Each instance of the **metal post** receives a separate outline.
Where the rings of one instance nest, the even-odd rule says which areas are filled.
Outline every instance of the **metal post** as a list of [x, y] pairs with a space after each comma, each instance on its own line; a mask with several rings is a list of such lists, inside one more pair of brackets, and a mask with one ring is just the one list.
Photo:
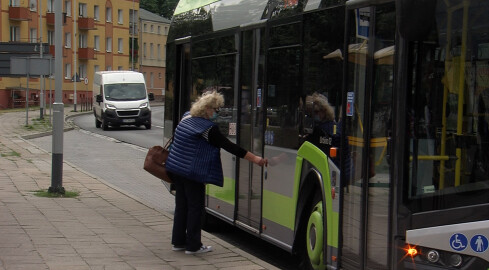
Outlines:
[[[45, 76], [41, 75], [40, 80], [40, 119], [44, 119], [44, 105], [45, 101], [44, 94], [44, 77]], [[43, 51], [42, 36], [43, 32], [42, 23], [42, 1], [39, 1], [39, 20], [40, 30], [39, 34], [40, 50], [40, 58], [43, 58]]]
[[73, 29], [74, 36], [73, 40], [74, 40], [73, 44], [74, 48], [74, 69], [73, 67], [74, 73], [74, 110], [76, 113], [77, 109], [77, 80], [78, 82], [77, 75], [77, 26], [77, 21], [76, 19], [78, 15], [77, 12], [76, 4], [76, 0], [74, 0], [74, 6], [73, 8], [74, 12], [73, 16], [74, 20]]
[[133, 0], [132, 18], [132, 47], [131, 58], [131, 70], [135, 71], [134, 70], [134, 46], [135, 24], [135, 1]]
[[[26, 108], [26, 121], [25, 126], [28, 126], [28, 119], [29, 101], [29, 72], [28, 70], [27, 75], [26, 90], [25, 94], [26, 94], [25, 100], [26, 104], [25, 106]], [[27, 65], [25, 66], [29, 67], [30, 65], [30, 58], [27, 58]]]
[[62, 9], [63, 1], [55, 1], [55, 70], [55, 102], [53, 105], [53, 125], [52, 148], [52, 164], [51, 187], [49, 188], [49, 192], [56, 193], [60, 193], [64, 194], [65, 190], [62, 184], [63, 158], [63, 140], [64, 110], [64, 105], [62, 101], [63, 64], [62, 59], [62, 34], [63, 30], [62, 25]]

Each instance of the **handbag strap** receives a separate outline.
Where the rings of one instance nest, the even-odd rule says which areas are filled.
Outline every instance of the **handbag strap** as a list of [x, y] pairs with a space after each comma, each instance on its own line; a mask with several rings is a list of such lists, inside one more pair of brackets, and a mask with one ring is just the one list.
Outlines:
[[170, 146], [173, 140], [173, 136], [174, 138], [173, 134], [171, 138], [170, 136], [170, 138], [166, 143], [164, 147], [164, 149], [169, 149]]

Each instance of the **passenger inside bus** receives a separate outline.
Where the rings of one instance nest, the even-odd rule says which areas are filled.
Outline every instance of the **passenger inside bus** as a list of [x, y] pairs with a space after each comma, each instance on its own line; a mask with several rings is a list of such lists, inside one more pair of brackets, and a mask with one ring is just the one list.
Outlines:
[[[305, 140], [312, 143], [322, 150], [325, 154], [329, 155], [331, 147], [335, 147], [340, 150], [341, 142], [341, 123], [336, 121], [335, 112], [334, 107], [330, 105], [328, 99], [322, 94], [316, 92], [306, 97], [306, 110], [307, 114], [306, 118], [312, 116], [313, 124], [312, 133], [305, 136]], [[331, 160], [340, 168], [340, 153], [341, 151], [338, 151], [338, 155]], [[347, 156], [345, 159], [346, 163], [345, 169], [350, 167], [349, 149], [345, 149]], [[345, 173], [349, 174], [348, 168]]]

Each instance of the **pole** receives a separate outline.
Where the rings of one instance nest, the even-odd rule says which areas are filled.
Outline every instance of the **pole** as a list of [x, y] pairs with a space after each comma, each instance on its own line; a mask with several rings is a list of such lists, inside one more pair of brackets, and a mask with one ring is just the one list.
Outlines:
[[[26, 121], [25, 125], [27, 128], [28, 124], [28, 119], [29, 101], [29, 71], [28, 73], [27, 71], [26, 93], [25, 91], [26, 96], [25, 98], [26, 106], [25, 104], [26, 110]], [[31, 66], [30, 65], [30, 58], [28, 57], [26, 61], [27, 67]]]
[[[40, 77], [40, 119], [44, 119], [44, 105], [45, 101], [44, 94], [44, 77], [42, 74]], [[42, 60], [43, 56], [43, 51], [42, 36], [43, 32], [42, 23], [42, 1], [39, 1], [39, 19], [40, 31], [39, 35], [40, 49], [40, 57]]]
[[73, 67], [74, 73], [74, 110], [76, 113], [77, 109], [77, 36], [76, 38], [77, 32], [76, 30], [77, 26], [77, 21], [76, 19], [78, 15], [77, 12], [76, 4], [76, 0], [74, 0], [74, 8], [73, 6], [74, 12], [73, 16], [74, 20], [73, 29], [74, 36], [73, 41], [74, 39], [74, 69]]
[[64, 105], [62, 101], [63, 64], [62, 59], [62, 34], [63, 30], [62, 25], [62, 9], [63, 1], [55, 1], [55, 58], [55, 102], [53, 105], [53, 125], [52, 148], [52, 166], [51, 185], [49, 188], [49, 192], [54, 193], [60, 193], [64, 194], [65, 190], [62, 184], [63, 158], [63, 136], [64, 114]]
[[135, 71], [134, 70], [134, 46], [135, 24], [135, 1], [133, 0], [132, 18], [132, 44], [131, 61], [131, 70]]

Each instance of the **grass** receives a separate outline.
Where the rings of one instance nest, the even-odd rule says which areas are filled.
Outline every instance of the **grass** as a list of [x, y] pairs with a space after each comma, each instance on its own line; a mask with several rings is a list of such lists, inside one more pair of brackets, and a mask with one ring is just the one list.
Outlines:
[[41, 119], [39, 118], [35, 118], [37, 119], [32, 119], [31, 124], [29, 125], [24, 126], [25, 129], [30, 130], [40, 130], [42, 131], [51, 130], [52, 126], [48, 119], [46, 118]]
[[75, 191], [66, 191], [63, 195], [63, 193], [54, 192], [50, 192], [46, 190], [36, 190], [38, 191], [33, 191], [34, 195], [39, 197], [54, 198], [73, 198], [79, 196], [79, 192]]
[[10, 151], [12, 152], [2, 153], [0, 155], [2, 157], [10, 157], [14, 156], [16, 157], [20, 157], [20, 153], [19, 153], [15, 151]]

